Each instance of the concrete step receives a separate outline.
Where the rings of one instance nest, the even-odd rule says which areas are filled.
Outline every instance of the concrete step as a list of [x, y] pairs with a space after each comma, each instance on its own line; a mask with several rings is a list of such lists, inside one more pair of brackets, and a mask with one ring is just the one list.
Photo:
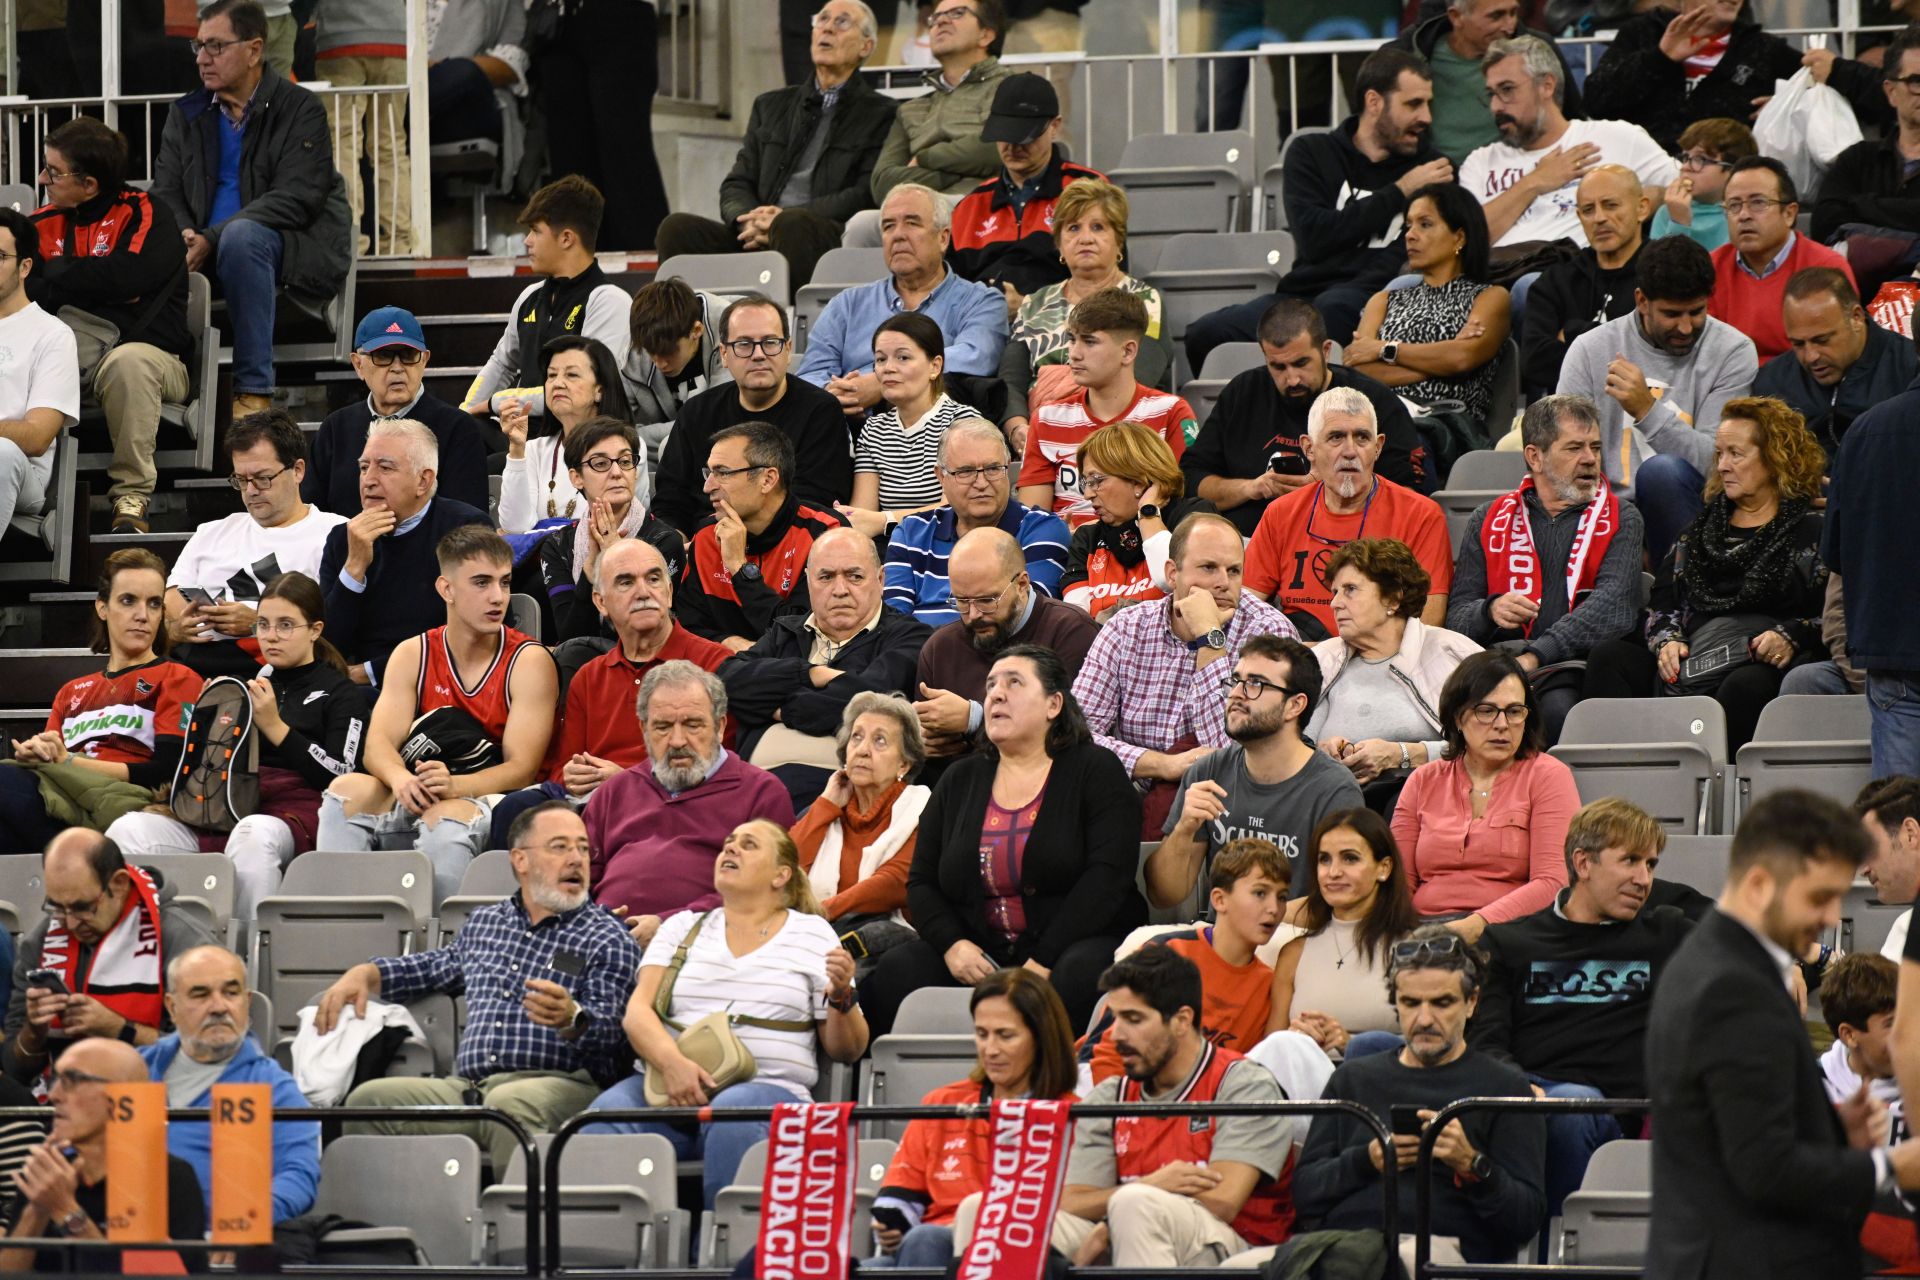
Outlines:
[[44, 708], [51, 705], [58, 690], [68, 681], [104, 669], [106, 658], [85, 647], [16, 648], [0, 652], [0, 680], [4, 680], [8, 702], [14, 706]]

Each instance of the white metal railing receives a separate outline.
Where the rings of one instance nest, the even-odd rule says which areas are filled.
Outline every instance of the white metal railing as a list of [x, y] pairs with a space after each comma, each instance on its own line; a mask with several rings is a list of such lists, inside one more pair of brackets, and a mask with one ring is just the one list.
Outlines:
[[[731, 47], [728, 4], [723, 0], [658, 0], [658, 25], [661, 47], [659, 101], [717, 114], [725, 111], [729, 103], [729, 56]], [[775, 20], [775, 7], [760, 0], [740, 0], [770, 22]]]

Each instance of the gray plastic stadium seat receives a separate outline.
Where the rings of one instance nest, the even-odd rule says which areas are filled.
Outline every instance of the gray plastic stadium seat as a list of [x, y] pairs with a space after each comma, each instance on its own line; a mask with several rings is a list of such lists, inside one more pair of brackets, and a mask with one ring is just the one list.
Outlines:
[[0, 918], [5, 918], [9, 931], [18, 934], [29, 930], [41, 919], [44, 894], [41, 854], [37, 853], [0, 854]]
[[[714, 1209], [703, 1218], [698, 1265], [704, 1268], [731, 1268], [757, 1240], [762, 1190], [770, 1145], [764, 1139], [748, 1149], [737, 1172], [735, 1182], [717, 1192]], [[855, 1200], [851, 1240], [853, 1257], [864, 1258], [872, 1256], [871, 1208], [897, 1145], [886, 1139], [860, 1139], [856, 1152]]]
[[1260, 190], [1262, 198], [1262, 228], [1272, 230], [1288, 229], [1290, 224], [1284, 201], [1284, 167], [1288, 152], [1299, 139], [1307, 135], [1332, 131], [1330, 126], [1295, 127], [1281, 145], [1278, 160], [1264, 171], [1260, 178]]
[[1558, 1264], [1596, 1266], [1641, 1266], [1644, 1261], [1650, 1226], [1652, 1199], [1651, 1142], [1616, 1139], [1601, 1146], [1592, 1156], [1580, 1189], [1567, 1198], [1563, 1211]]
[[217, 939], [229, 938], [235, 893], [235, 870], [230, 858], [224, 853], [154, 853], [128, 859], [135, 864], [156, 869], [174, 890], [174, 900], [197, 914]]
[[1447, 517], [1450, 545], [1457, 548], [1468, 526], [1472, 513], [1485, 503], [1516, 488], [1527, 474], [1524, 455], [1519, 452], [1506, 452], [1485, 449], [1471, 451], [1458, 458], [1445, 481], [1446, 487], [1432, 495]]
[[[878, 1037], [872, 1042], [869, 1059], [861, 1064], [860, 1101], [867, 1104], [915, 1105], [934, 1089], [965, 1077], [977, 1063], [977, 1056], [970, 1022], [965, 1034], [906, 1033], [896, 1032]], [[906, 1126], [906, 1121], [871, 1121], [862, 1123], [862, 1136], [898, 1140]]]
[[541, 613], [538, 600], [530, 594], [516, 593], [510, 596], [507, 619], [508, 626], [538, 641], [544, 641]]
[[1197, 377], [1187, 381], [1179, 387], [1180, 394], [1195, 411], [1198, 422], [1204, 425], [1225, 386], [1237, 375], [1248, 370], [1261, 368], [1265, 361], [1264, 353], [1258, 342], [1235, 342], [1221, 344], [1209, 352]]
[[1184, 338], [1190, 323], [1220, 308], [1252, 301], [1271, 294], [1294, 262], [1295, 247], [1292, 236], [1283, 231], [1258, 231], [1229, 234], [1188, 234], [1172, 236], [1162, 247], [1158, 261], [1148, 280], [1159, 291], [1162, 299], [1162, 337], [1173, 345], [1179, 361], [1184, 369]]
[[1669, 835], [1655, 874], [1658, 879], [1688, 886], [1716, 900], [1725, 888], [1731, 838], [1727, 835]]
[[190, 375], [190, 400], [163, 403], [160, 416], [163, 423], [185, 428], [194, 441], [193, 465], [201, 471], [212, 470], [220, 436], [216, 415], [220, 353], [217, 332], [213, 329], [211, 283], [203, 273], [193, 272], [188, 275], [187, 326], [194, 346], [186, 358]]
[[1253, 184], [1254, 143], [1251, 134], [1240, 130], [1211, 133], [1136, 135], [1127, 141], [1120, 166], [1108, 172], [1108, 179], [1126, 191], [1129, 198], [1128, 270], [1138, 279], [1154, 271], [1162, 247], [1171, 236], [1185, 232], [1212, 233], [1239, 230], [1248, 222], [1249, 190]]
[[763, 294], [784, 307], [792, 302], [792, 292], [789, 264], [780, 253], [767, 250], [748, 253], [690, 254], [677, 255], [660, 264], [656, 274], [657, 279], [680, 278], [696, 290], [735, 295], [751, 292]]
[[1771, 792], [1790, 787], [1808, 789], [1848, 805], [1872, 777], [1869, 713], [1864, 695], [1779, 695], [1767, 703], [1761, 711], [1753, 740], [1740, 749], [1736, 758], [1737, 783], [1734, 822], [1755, 802]]
[[405, 1006], [421, 1027], [425, 1039], [410, 1036], [403, 1042], [385, 1074], [390, 1077], [447, 1077], [453, 1074], [456, 1053], [459, 1015], [455, 999], [447, 994], [434, 993], [409, 1002]]
[[973, 1023], [970, 1007], [973, 989], [965, 987], [927, 987], [910, 992], [902, 1002], [895, 1019], [894, 1032], [900, 1034], [964, 1035], [972, 1037]]
[[1483, 423], [1489, 440], [1498, 441], [1512, 428], [1514, 416], [1524, 409], [1526, 402], [1522, 396], [1520, 382], [1520, 353], [1516, 340], [1510, 337], [1503, 342], [1495, 364], [1495, 371], [1488, 412]]
[[0, 582], [16, 581], [69, 583], [73, 579], [76, 530], [86, 527], [77, 504], [77, 482], [79, 443], [71, 429], [63, 429], [56, 438], [53, 471], [41, 513], [34, 515], [16, 514], [8, 525], [0, 529], [0, 537], [9, 531], [25, 535], [37, 549], [25, 558], [0, 560]]
[[329, 1235], [332, 1240], [410, 1239], [433, 1267], [470, 1266], [479, 1262], [478, 1235], [481, 1153], [471, 1137], [453, 1134], [376, 1135], [348, 1134], [334, 1139], [323, 1151], [320, 1187], [314, 1212], [377, 1224], [371, 1228]]
[[[692, 1214], [677, 1207], [677, 1163], [670, 1143], [654, 1134], [575, 1134], [563, 1147], [561, 1178], [563, 1263], [570, 1267], [633, 1270], [685, 1266], [692, 1230]], [[479, 1203], [484, 1258], [489, 1266], [524, 1266], [527, 1204], [525, 1154], [516, 1150], [500, 1183], [483, 1191]], [[536, 1146], [543, 1162], [552, 1143], [552, 1135], [535, 1135]]]
[[830, 250], [817, 261], [812, 279], [798, 290], [794, 307], [794, 345], [796, 353], [805, 351], [808, 332], [834, 296], [843, 290], [883, 278], [888, 274], [884, 249], [839, 247]]
[[442, 941], [453, 938], [474, 910], [511, 896], [519, 888], [511, 866], [510, 852], [506, 850], [488, 850], [476, 857], [468, 866], [463, 874], [459, 893], [444, 900], [439, 909], [439, 935]]
[[1654, 816], [1672, 834], [1711, 834], [1718, 830], [1727, 764], [1725, 712], [1716, 699], [1700, 696], [1637, 699], [1587, 699], [1573, 706], [1553, 754], [1572, 768], [1583, 803], [1611, 795], [1627, 795]]
[[42, 202], [37, 199], [35, 189], [29, 184], [18, 183], [0, 184], [0, 206], [24, 213], [31, 213], [41, 206]]
[[1839, 937], [1839, 949], [1849, 952], [1879, 953], [1899, 916], [1911, 907], [1911, 903], [1883, 903], [1869, 883], [1860, 880], [1851, 888], [1844, 899]]

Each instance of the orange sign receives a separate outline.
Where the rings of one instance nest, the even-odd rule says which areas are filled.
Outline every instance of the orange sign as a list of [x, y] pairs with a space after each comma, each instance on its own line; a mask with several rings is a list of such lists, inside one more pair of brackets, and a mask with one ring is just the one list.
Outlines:
[[[157, 1082], [107, 1084], [105, 1088], [109, 1101], [107, 1140], [107, 1235], [110, 1240], [129, 1242], [164, 1242], [169, 1240], [167, 1101], [165, 1085]], [[127, 1250], [121, 1257], [124, 1274], [184, 1274], [185, 1269], [178, 1255], [170, 1251]]]
[[272, 1185], [273, 1175], [273, 1143], [271, 1086], [267, 1084], [215, 1084], [211, 1091], [212, 1128], [211, 1143], [212, 1210], [211, 1239], [218, 1244], [265, 1245], [273, 1241]]

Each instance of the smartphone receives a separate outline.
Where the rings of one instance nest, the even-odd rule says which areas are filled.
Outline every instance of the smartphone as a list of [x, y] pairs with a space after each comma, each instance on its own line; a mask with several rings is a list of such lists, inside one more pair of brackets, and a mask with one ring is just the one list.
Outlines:
[[27, 987], [49, 990], [64, 995], [70, 994], [62, 974], [57, 971], [46, 968], [39, 968], [30, 971], [27, 976]]
[[565, 977], [578, 978], [584, 973], [584, 960], [579, 954], [564, 950], [557, 950], [550, 959], [549, 966], [551, 971]]
[[910, 1229], [911, 1223], [903, 1211], [894, 1206], [876, 1206], [871, 1211], [871, 1218], [876, 1225], [889, 1231], [904, 1232]]
[[1290, 476], [1304, 476], [1310, 474], [1311, 466], [1304, 454], [1292, 449], [1277, 449], [1269, 456], [1269, 470], [1278, 474]]
[[219, 600], [204, 588], [189, 586], [177, 587], [180, 593], [188, 602], [190, 606], [211, 608], [219, 604]]
[[1397, 1136], [1418, 1136], [1424, 1131], [1424, 1123], [1420, 1117], [1418, 1107], [1403, 1105], [1396, 1105], [1391, 1108], [1392, 1131]]

